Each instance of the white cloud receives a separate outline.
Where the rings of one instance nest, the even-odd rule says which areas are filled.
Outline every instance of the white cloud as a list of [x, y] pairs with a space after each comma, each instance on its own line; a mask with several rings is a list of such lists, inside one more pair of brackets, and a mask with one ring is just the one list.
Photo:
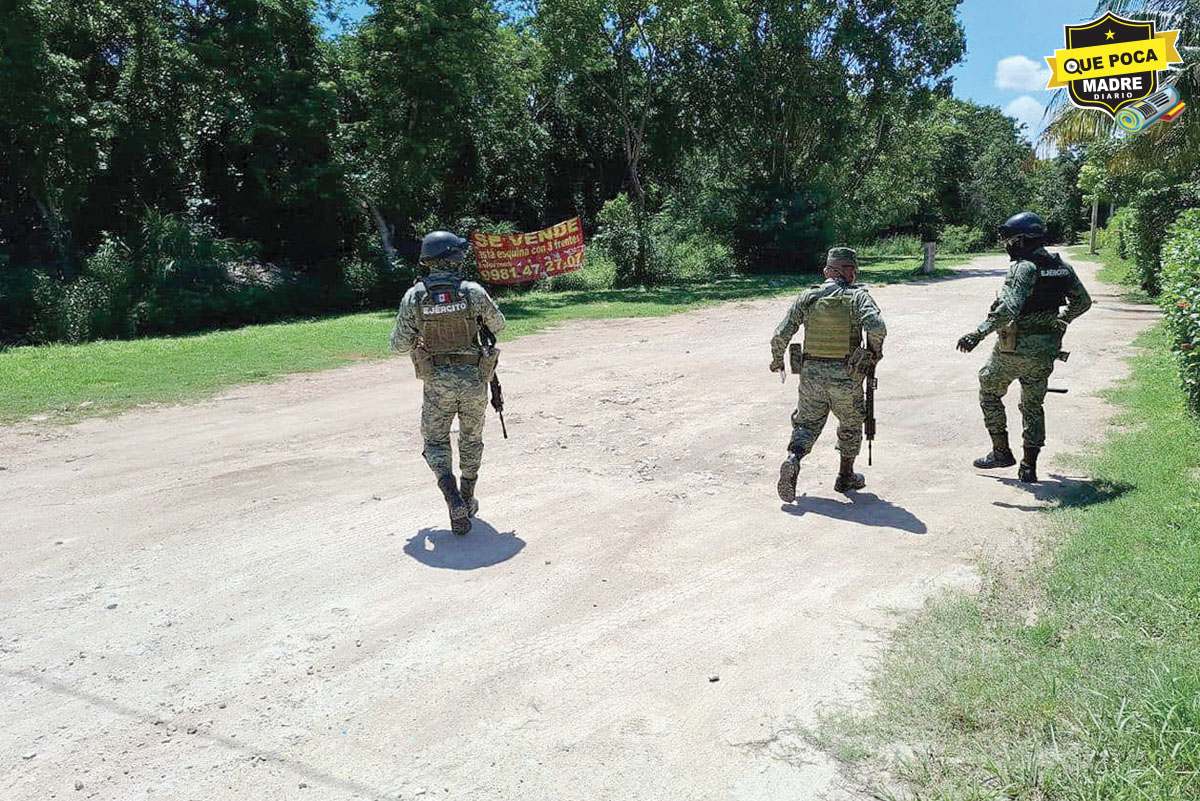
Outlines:
[[999, 89], [1005, 90], [1028, 91], [1045, 90], [1051, 76], [1051, 72], [1049, 68], [1022, 55], [1017, 55], [1003, 58], [997, 63], [995, 77], [995, 86]]
[[1045, 108], [1043, 103], [1029, 95], [1023, 95], [1009, 102], [1002, 110], [1005, 115], [1015, 118], [1017, 122], [1026, 124], [1026, 135], [1032, 139], [1040, 133], [1042, 126], [1042, 119]]
[[1057, 148], [1048, 143], [1039, 143], [1038, 139], [1043, 129], [1043, 118], [1045, 107], [1043, 102], [1029, 95], [1023, 95], [1008, 103], [1002, 110], [1004, 114], [1015, 119], [1018, 123], [1025, 125], [1024, 135], [1030, 142], [1036, 146], [1037, 154], [1043, 158], [1053, 158], [1057, 153]]

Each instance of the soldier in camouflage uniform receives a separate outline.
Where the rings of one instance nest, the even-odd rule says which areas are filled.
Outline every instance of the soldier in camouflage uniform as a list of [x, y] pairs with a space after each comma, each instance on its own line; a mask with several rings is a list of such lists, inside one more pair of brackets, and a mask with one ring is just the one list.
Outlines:
[[805, 328], [802, 365], [793, 360], [793, 371], [799, 373], [799, 401], [792, 418], [793, 430], [787, 459], [781, 465], [777, 490], [782, 501], [794, 502], [800, 460], [811, 451], [827, 420], [830, 410], [838, 418], [837, 447], [841, 455], [841, 467], [834, 486], [838, 493], [865, 487], [864, 475], [854, 472], [854, 462], [861, 448], [865, 408], [863, 384], [867, 369], [881, 358], [886, 328], [879, 309], [864, 287], [854, 284], [857, 273], [857, 253], [848, 247], [835, 247], [828, 252], [824, 274], [826, 281], [799, 294], [771, 339], [771, 371], [784, 371], [784, 356], [790, 341], [802, 324]]
[[[429, 273], [407, 291], [401, 303], [391, 341], [392, 351], [411, 354], [417, 374], [424, 382], [421, 428], [424, 444], [423, 456], [436, 477], [449, 509], [452, 530], [459, 535], [470, 531], [470, 518], [478, 511], [475, 488], [483, 451], [483, 435], [488, 383], [495, 366], [495, 351], [480, 344], [479, 331], [482, 325], [497, 335], [506, 325], [504, 316], [482, 285], [462, 278], [457, 271], [468, 244], [466, 240], [446, 231], [435, 231], [422, 240], [420, 260]], [[449, 430], [456, 415], [459, 422], [459, 458], [461, 486], [455, 480]]]
[[1045, 441], [1045, 419], [1043, 402], [1067, 326], [1089, 309], [1092, 300], [1071, 266], [1045, 250], [1046, 226], [1036, 214], [1025, 211], [1010, 217], [999, 230], [1012, 264], [1000, 294], [984, 322], [957, 342], [961, 352], [970, 352], [990, 333], [997, 330], [999, 341], [980, 373], [980, 403], [993, 446], [992, 451], [973, 463], [977, 468], [988, 469], [1012, 466], [1017, 463], [1009, 444], [1006, 412], [1002, 400], [1013, 380], [1021, 382], [1020, 409], [1023, 421], [1023, 457], [1017, 473], [1021, 482], [1037, 482], [1036, 463]]

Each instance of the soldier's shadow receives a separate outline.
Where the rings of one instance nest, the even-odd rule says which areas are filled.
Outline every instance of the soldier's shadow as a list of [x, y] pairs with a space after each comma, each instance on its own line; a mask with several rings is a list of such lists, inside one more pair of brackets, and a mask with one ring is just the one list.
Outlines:
[[924, 534], [928, 531], [926, 524], [906, 509], [881, 499], [871, 492], [853, 492], [846, 495], [847, 501], [804, 495], [797, 498], [793, 504], [785, 504], [780, 508], [795, 516], [803, 516], [810, 513], [867, 526], [891, 528], [916, 534]]
[[446, 529], [424, 528], [406, 542], [402, 550], [412, 558], [430, 567], [454, 570], [469, 570], [491, 566], [509, 560], [521, 551], [526, 543], [516, 535], [515, 531], [500, 532], [480, 518], [473, 518], [472, 530], [467, 534], [459, 536]]
[[1134, 488], [1131, 484], [1069, 477], [1057, 474], [1049, 474], [1036, 483], [1027, 484], [1013, 478], [983, 474], [988, 478], [1008, 486], [1023, 490], [1045, 506], [1036, 506], [993, 501], [995, 506], [1026, 511], [1041, 511], [1047, 508], [1060, 507], [1084, 507], [1109, 501], [1119, 497]]

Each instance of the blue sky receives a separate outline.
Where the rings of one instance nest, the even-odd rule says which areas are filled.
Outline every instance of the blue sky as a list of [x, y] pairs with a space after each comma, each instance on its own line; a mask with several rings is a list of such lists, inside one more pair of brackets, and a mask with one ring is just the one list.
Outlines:
[[1011, 116], [1028, 125], [1028, 133], [1035, 135], [1041, 130], [1041, 114], [1054, 92], [1044, 89], [1049, 74], [1044, 57], [1053, 55], [1055, 49], [1065, 47], [1063, 26], [1094, 19], [1096, 4], [1093, 0], [1011, 0], [1005, 3], [994, 0], [965, 0], [960, 7], [959, 14], [966, 33], [967, 51], [963, 61], [952, 70], [956, 96], [983, 104], [998, 106]]
[[[1053, 93], [1044, 89], [1047, 77], [1044, 58], [1063, 46], [1063, 26], [1095, 18], [1096, 0], [964, 0], [958, 11], [966, 32], [967, 50], [963, 61], [952, 70], [956, 96], [987, 105], [995, 105], [1028, 126], [1027, 132], [1033, 137], [1040, 132], [1042, 112]], [[357, 19], [367, 12], [366, 4], [357, 0], [348, 0], [343, 13], [350, 19]]]

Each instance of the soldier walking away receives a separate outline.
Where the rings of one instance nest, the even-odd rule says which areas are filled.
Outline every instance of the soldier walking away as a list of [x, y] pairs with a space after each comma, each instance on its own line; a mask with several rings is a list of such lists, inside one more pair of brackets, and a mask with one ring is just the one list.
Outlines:
[[[462, 278], [458, 270], [469, 242], [447, 231], [435, 231], [422, 238], [420, 262], [427, 274], [404, 294], [390, 342], [393, 352], [410, 353], [417, 375], [424, 383], [421, 430], [424, 441], [423, 456], [434, 473], [448, 507], [453, 533], [465, 535], [471, 528], [470, 518], [478, 511], [475, 489], [483, 452], [483, 435], [488, 385], [496, 365], [496, 350], [481, 343], [480, 333], [483, 326], [494, 335], [504, 329], [507, 320], [482, 285]], [[451, 425], [457, 415], [459, 423], [459, 459], [461, 485], [455, 480], [450, 439]]]
[[[854, 462], [861, 449], [865, 413], [864, 382], [868, 369], [881, 359], [886, 328], [879, 309], [864, 287], [854, 283], [857, 273], [856, 251], [842, 246], [829, 250], [824, 270], [825, 282], [801, 292], [771, 339], [772, 360], [769, 368], [774, 372], [784, 371], [784, 352], [790, 350], [792, 371], [799, 374], [799, 400], [792, 417], [793, 430], [787, 459], [781, 464], [778, 485], [779, 497], [786, 502], [794, 502], [800, 462], [812, 449], [831, 412], [838, 418], [837, 445], [842, 463], [833, 488], [840, 493], [865, 487], [864, 475], [854, 472]], [[802, 324], [805, 328], [803, 347], [788, 344]]]
[[1021, 384], [1020, 410], [1023, 422], [1023, 456], [1017, 473], [1021, 482], [1037, 482], [1037, 459], [1045, 441], [1044, 398], [1055, 361], [1060, 355], [1063, 336], [1069, 324], [1089, 309], [1093, 301], [1070, 265], [1044, 249], [1047, 231], [1041, 217], [1027, 210], [1013, 215], [998, 229], [1012, 263], [999, 296], [978, 328], [958, 339], [957, 350], [968, 354], [991, 332], [998, 332], [998, 342], [980, 373], [980, 402], [986, 427], [992, 439], [992, 451], [973, 463], [979, 469], [1010, 467], [1017, 463], [1009, 444], [1006, 412], [1002, 399], [1014, 379]]

